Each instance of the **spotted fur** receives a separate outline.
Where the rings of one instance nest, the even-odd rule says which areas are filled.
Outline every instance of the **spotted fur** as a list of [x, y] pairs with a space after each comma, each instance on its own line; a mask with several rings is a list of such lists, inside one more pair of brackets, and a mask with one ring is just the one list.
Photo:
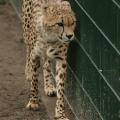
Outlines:
[[[43, 64], [42, 69], [43, 67], [44, 83], [44, 90], [46, 95], [48, 96], [52, 96], [57, 94], [57, 98], [55, 110], [55, 118], [58, 120], [70, 120], [65, 116], [64, 109], [64, 84], [66, 77], [66, 69], [67, 67], [66, 62], [67, 52], [69, 45], [70, 42], [74, 39], [74, 35], [75, 23], [76, 19], [74, 14], [69, 3], [69, 2], [61, 0], [23, 0], [23, 18], [22, 16], [23, 24], [24, 38], [26, 45], [26, 67], [25, 69], [26, 79], [31, 81], [30, 95], [30, 99], [26, 107], [30, 109], [31, 109], [35, 110], [39, 108], [38, 89], [38, 82], [40, 63], [40, 59], [42, 59]], [[55, 60], [56, 62], [56, 74], [55, 78], [56, 82], [56, 88], [54, 85], [52, 81], [52, 61]]]

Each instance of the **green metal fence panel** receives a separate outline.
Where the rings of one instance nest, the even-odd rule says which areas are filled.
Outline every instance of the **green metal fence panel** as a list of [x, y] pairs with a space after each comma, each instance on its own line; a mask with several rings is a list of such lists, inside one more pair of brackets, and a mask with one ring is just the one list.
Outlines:
[[[78, 93], [81, 93], [80, 88], [75, 86], [81, 86], [81, 88], [83, 92], [89, 99], [89, 100], [100, 117], [100, 119], [107, 120], [119, 120], [120, 118], [120, 86], [119, 88], [120, 82], [120, 32], [120, 2], [113, 0], [99, 0], [101, 1], [92, 0], [86, 1], [88, 0], [69, 0], [76, 14], [77, 18], [76, 38], [76, 43], [72, 43], [70, 48], [69, 51], [68, 64], [69, 68], [68, 71], [72, 77], [68, 77], [69, 85], [67, 84], [69, 88], [67, 92], [67, 96], [69, 99], [70, 103], [79, 119], [82, 117], [81, 112], [81, 107], [75, 107], [77, 102], [77, 106], [81, 106], [81, 103], [76, 101], [79, 99], [83, 99], [81, 98], [82, 96]], [[90, 114], [88, 114], [88, 119], [92, 116], [92, 120], [96, 119], [96, 117]], [[76, 87], [73, 94], [69, 93], [71, 92], [70, 88], [73, 88]], [[87, 106], [85, 111], [89, 111], [88, 107]], [[90, 112], [93, 113], [95, 112]]]
[[20, 13], [21, 11], [22, 0], [9, 0], [15, 9], [17, 13]]
[[6, 0], [0, 0], [0, 4], [5, 4], [6, 2]]

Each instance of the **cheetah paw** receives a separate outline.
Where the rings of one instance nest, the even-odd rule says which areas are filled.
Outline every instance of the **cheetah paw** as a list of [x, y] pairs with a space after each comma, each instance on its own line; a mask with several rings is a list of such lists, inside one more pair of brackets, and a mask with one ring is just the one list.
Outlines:
[[63, 116], [59, 117], [55, 117], [55, 120], [69, 120], [67, 117]]
[[29, 101], [27, 105], [26, 104], [26, 109], [33, 110], [39, 110], [39, 103], [33, 103]]
[[56, 96], [56, 90], [54, 86], [46, 88], [45, 89], [45, 94], [50, 97]]

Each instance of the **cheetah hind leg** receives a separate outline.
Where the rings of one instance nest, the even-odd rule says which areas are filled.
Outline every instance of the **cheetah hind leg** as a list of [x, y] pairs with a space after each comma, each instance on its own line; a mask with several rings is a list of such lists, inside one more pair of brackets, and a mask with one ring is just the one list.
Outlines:
[[40, 101], [29, 101], [27, 105], [26, 104], [26, 109], [31, 110], [36, 110], [34, 111], [39, 110], [40, 105]]
[[52, 77], [53, 79], [52, 74], [51, 68], [52, 68], [51, 64], [51, 60], [49, 59], [48, 58], [45, 62], [44, 66], [43, 66], [44, 80], [44, 90], [46, 95], [50, 97], [56, 96], [56, 89], [54, 83], [53, 85]]
[[28, 70], [27, 72], [26, 70], [27, 74], [29, 74], [31, 83], [30, 84], [30, 98], [28, 104], [26, 106], [27, 109], [34, 110], [38, 110], [40, 105], [40, 101], [38, 95], [39, 91], [38, 86], [38, 79], [39, 75], [40, 63], [40, 57], [31, 53], [31, 57], [29, 57], [30, 61], [28, 62], [31, 64], [27, 64], [25, 65], [30, 65], [26, 67], [31, 68], [31, 73], [30, 75]]
[[67, 118], [68, 117], [62, 116], [60, 117], [55, 117], [55, 120], [71, 120]]
[[46, 95], [50, 97], [52, 97], [56, 96], [56, 89], [53, 84], [48, 85], [50, 86], [44, 88], [45, 92]]

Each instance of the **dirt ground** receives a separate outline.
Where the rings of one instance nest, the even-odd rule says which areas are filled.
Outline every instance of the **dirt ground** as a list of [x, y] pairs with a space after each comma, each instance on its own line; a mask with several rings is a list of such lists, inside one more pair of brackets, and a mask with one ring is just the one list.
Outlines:
[[[40, 89], [42, 98], [40, 109], [39, 111], [30, 111], [25, 109], [25, 105], [27, 104], [28, 100], [29, 87], [29, 83], [25, 80], [24, 72], [25, 60], [25, 46], [23, 42], [22, 41], [22, 34], [21, 23], [19, 19], [13, 9], [10, 5], [0, 5], [0, 120], [49, 120], [53, 120], [54, 113], [55, 99], [57, 98], [49, 98], [45, 96], [43, 91], [41, 87]], [[67, 112], [68, 117], [69, 116], [71, 112]], [[74, 120], [73, 116], [72, 118], [71, 116], [71, 120]]]

